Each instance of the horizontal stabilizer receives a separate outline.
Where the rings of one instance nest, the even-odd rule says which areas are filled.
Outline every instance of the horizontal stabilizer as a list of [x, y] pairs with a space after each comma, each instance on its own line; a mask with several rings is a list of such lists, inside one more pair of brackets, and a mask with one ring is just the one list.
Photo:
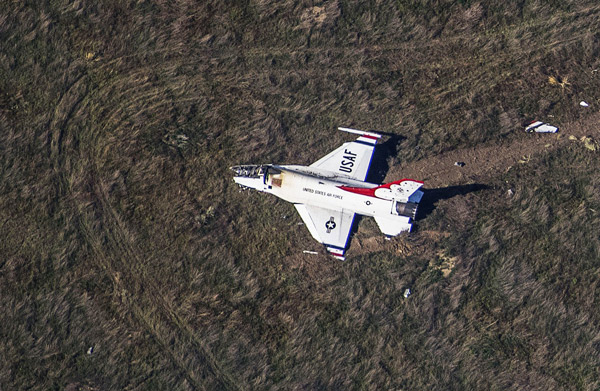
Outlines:
[[354, 193], [389, 200], [394, 200], [405, 203], [410, 202], [418, 203], [421, 200], [423, 193], [417, 190], [423, 185], [423, 182], [410, 179], [403, 179], [376, 187], [370, 188], [343, 186], [338, 187], [342, 189]]
[[374, 133], [360, 130], [342, 127], [338, 127], [338, 130], [344, 131], [349, 133], [356, 134], [360, 136], [356, 141], [368, 143], [374, 145], [375, 145], [378, 139], [381, 138], [381, 135]]
[[402, 180], [383, 185], [379, 187], [375, 191], [375, 196], [379, 198], [388, 199], [394, 199], [401, 202], [408, 202], [411, 195], [417, 191], [423, 184], [424, 182], [407, 179]]
[[384, 217], [379, 216], [375, 216], [374, 218], [380, 229], [383, 234], [387, 236], [395, 236], [403, 232], [410, 232], [412, 225], [409, 217], [402, 216]]

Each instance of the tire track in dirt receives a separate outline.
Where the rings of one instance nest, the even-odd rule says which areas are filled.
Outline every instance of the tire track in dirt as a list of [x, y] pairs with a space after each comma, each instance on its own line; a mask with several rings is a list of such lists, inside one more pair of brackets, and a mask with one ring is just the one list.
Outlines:
[[[57, 174], [57, 193], [73, 206], [76, 213], [75, 219], [80, 231], [95, 255], [92, 259], [108, 276], [114, 285], [115, 293], [123, 307], [119, 306], [118, 312], [125, 308], [168, 356], [194, 389], [206, 389], [205, 385], [208, 378], [213, 378], [220, 388], [234, 390], [238, 389], [232, 376], [225, 372], [206, 346], [195, 334], [190, 326], [179, 316], [174, 308], [161, 295], [156, 281], [149, 278], [143, 278], [144, 273], [139, 253], [127, 239], [121, 219], [109, 203], [107, 194], [98, 177], [94, 172], [98, 172], [97, 162], [78, 161], [78, 164], [90, 164], [94, 166], [92, 170], [92, 190], [91, 195], [97, 203], [87, 197], [83, 200], [74, 193], [82, 189], [75, 189], [67, 176], [63, 142], [68, 123], [87, 96], [86, 78], [81, 76], [69, 86], [59, 101], [53, 118], [48, 124], [48, 141], [51, 161]], [[94, 226], [100, 216], [105, 224], [100, 233]]]
[[58, 101], [51, 119], [47, 125], [47, 142], [50, 147], [50, 158], [54, 165], [55, 172], [60, 173], [64, 164], [61, 158], [61, 151], [65, 127], [75, 112], [80, 106], [87, 94], [87, 85], [84, 84], [85, 79], [84, 75], [80, 75], [67, 87], [65, 92], [61, 96]]
[[[328, 47], [308, 46], [298, 48], [296, 45], [289, 47], [284, 46], [250, 47], [244, 49], [224, 47], [210, 47], [212, 40], [209, 34], [199, 40], [205, 46], [193, 49], [193, 53], [203, 54], [204, 58], [210, 59], [241, 56], [250, 58], [255, 57], [290, 55], [304, 55], [309, 54], [314, 55], [324, 53], [340, 54], [352, 57], [356, 55], [357, 51], [367, 50], [371, 53], [395, 51], [416, 50], [420, 51], [426, 48], [449, 43], [458, 43], [467, 39], [472, 41], [474, 36], [488, 41], [492, 38], [503, 38], [517, 35], [522, 30], [542, 27], [548, 23], [547, 18], [538, 18], [536, 19], [526, 20], [506, 26], [500, 26], [484, 29], [479, 34], [467, 33], [458, 33], [452, 36], [437, 37], [416, 42], [412, 41], [388, 43], [371, 45], [353, 45]], [[552, 15], [554, 24], [558, 20], [575, 19], [582, 16], [588, 16], [600, 13], [600, 6], [589, 6], [585, 8], [566, 11], [555, 11]], [[173, 46], [144, 52], [148, 55], [166, 55], [179, 54], [183, 56], [188, 56], [178, 44]], [[128, 59], [135, 58], [135, 55], [125, 55], [101, 60], [100, 67], [112, 67]], [[556, 49], [559, 44], [574, 40], [571, 34], [570, 38], [549, 42], [547, 48]], [[450, 64], [455, 60], [447, 58]]]
[[76, 197], [72, 197], [73, 190], [66, 175], [62, 141], [63, 141], [66, 127], [73, 114], [85, 97], [85, 92], [81, 86], [85, 87], [85, 77], [81, 76], [69, 86], [59, 101], [53, 118], [49, 123], [49, 133], [48, 137], [50, 148], [50, 156], [57, 174], [58, 186], [57, 192], [73, 203], [74, 208], [77, 212], [75, 218], [80, 231], [95, 255], [93, 259], [108, 276], [111, 280], [121, 302], [139, 323], [148, 332], [161, 348], [172, 360], [174, 364], [192, 385], [198, 389], [203, 389], [200, 382], [193, 377], [189, 368], [175, 355], [167, 342], [167, 337], [164, 338], [150, 325], [155, 322], [148, 320], [148, 316], [136, 302], [124, 285], [121, 276], [125, 274], [129, 277], [127, 270], [122, 267], [115, 267], [114, 262], [115, 257], [109, 255], [103, 249], [101, 237], [94, 232], [93, 224], [87, 221], [85, 207], [90, 205], [89, 201], [85, 206], [78, 203]]
[[[192, 346], [197, 350], [199, 359], [208, 368], [210, 372], [225, 389], [234, 390], [240, 389], [236, 386], [237, 382], [225, 371], [203, 342], [195, 334], [191, 328], [177, 313], [169, 302], [165, 300], [163, 296], [159, 294], [160, 289], [154, 280], [149, 278], [144, 280], [143, 290], [167, 318], [167, 320], [181, 330], [186, 341], [180, 346]], [[131, 265], [129, 272], [132, 279], [145, 273], [141, 266], [143, 262], [140, 258], [141, 250], [135, 248], [134, 244], [127, 238], [126, 229], [122, 220], [116, 211], [110, 204], [106, 189], [101, 183], [95, 182], [95, 193], [105, 214], [109, 218], [105, 220], [110, 224], [110, 228], [105, 230], [107, 234], [111, 239], [111, 245], [115, 247], [113, 252], [125, 254], [127, 259], [135, 262], [128, 262], [120, 256], [125, 270], [125, 263]]]
[[126, 288], [123, 281], [132, 281], [133, 276], [125, 270], [122, 269], [116, 270], [113, 264], [114, 257], [104, 251], [102, 242], [98, 235], [94, 234], [94, 230], [86, 220], [82, 217], [85, 213], [83, 209], [78, 209], [79, 215], [79, 226], [83, 234], [94, 253], [96, 262], [112, 281], [115, 293], [120, 303], [126, 307], [136, 321], [150, 334], [152, 338], [169, 357], [178, 369], [195, 389], [206, 389], [202, 385], [193, 375], [186, 362], [176, 355], [170, 345], [173, 343], [167, 337], [163, 337], [157, 329], [155, 319], [152, 318], [153, 311], [148, 309], [144, 309], [136, 303], [136, 298], [130, 293], [130, 289]]

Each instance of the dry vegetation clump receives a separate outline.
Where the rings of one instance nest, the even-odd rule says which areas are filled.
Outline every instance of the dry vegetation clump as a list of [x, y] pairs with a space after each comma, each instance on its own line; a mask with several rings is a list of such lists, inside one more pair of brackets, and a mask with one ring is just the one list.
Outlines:
[[[424, 0], [388, 3], [344, 1], [322, 3], [281, 1], [215, 2], [4, 2], [0, 7], [0, 286], [2, 322], [0, 329], [0, 389], [593, 389], [598, 388], [598, 258], [598, 157], [582, 140], [530, 157], [528, 163], [478, 177], [491, 188], [436, 201], [413, 235], [383, 243], [373, 220], [361, 220], [346, 263], [337, 263], [322, 255], [304, 255], [301, 250], [319, 250], [290, 204], [257, 194], [239, 193], [232, 183], [228, 166], [256, 162], [309, 163], [348, 139], [334, 128], [341, 125], [383, 130], [403, 137], [388, 147], [390, 164], [407, 163], [445, 151], [520, 140], [513, 131], [532, 118], [552, 117], [556, 125], [580, 121], [591, 141], [600, 139], [590, 113], [599, 101], [598, 7], [593, 1], [501, 3], [432, 1]], [[591, 104], [587, 112], [577, 105], [582, 98]]]

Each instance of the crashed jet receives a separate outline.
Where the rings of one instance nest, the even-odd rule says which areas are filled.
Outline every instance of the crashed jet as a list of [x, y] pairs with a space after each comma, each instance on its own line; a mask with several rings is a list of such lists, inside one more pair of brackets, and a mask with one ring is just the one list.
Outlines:
[[423, 194], [420, 189], [424, 182], [410, 179], [403, 179], [381, 185], [365, 182], [376, 143], [381, 135], [369, 132], [346, 128], [337, 128], [343, 131], [359, 135], [355, 141], [345, 143], [335, 150], [309, 166], [265, 164], [261, 165], [246, 165], [231, 167], [235, 174], [233, 180], [244, 189], [248, 188], [271, 194], [289, 202], [293, 203], [314, 239], [325, 246], [329, 254], [343, 261], [355, 214], [373, 216], [384, 236], [391, 237], [410, 230]]

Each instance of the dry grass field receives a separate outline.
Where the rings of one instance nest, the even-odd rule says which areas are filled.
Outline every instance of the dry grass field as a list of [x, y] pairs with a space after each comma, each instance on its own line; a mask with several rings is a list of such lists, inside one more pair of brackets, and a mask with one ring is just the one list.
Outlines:
[[[600, 388], [600, 156], [594, 140], [600, 140], [600, 6], [596, 0], [453, 1], [445, 0], [350, 1], [73, 1], [1, 1], [0, 16], [0, 390], [293, 390], [595, 390]], [[398, 136], [385, 139], [372, 175], [383, 182], [413, 175], [428, 187], [414, 232], [385, 242], [372, 219], [362, 218], [357, 225], [345, 263], [328, 258], [309, 235], [292, 205], [265, 195], [237, 191], [227, 167], [247, 163], [309, 163], [349, 139], [337, 126], [379, 130]], [[560, 135], [524, 134], [522, 126], [535, 118], [560, 126]], [[457, 159], [468, 163], [462, 168], [452, 165]]]

